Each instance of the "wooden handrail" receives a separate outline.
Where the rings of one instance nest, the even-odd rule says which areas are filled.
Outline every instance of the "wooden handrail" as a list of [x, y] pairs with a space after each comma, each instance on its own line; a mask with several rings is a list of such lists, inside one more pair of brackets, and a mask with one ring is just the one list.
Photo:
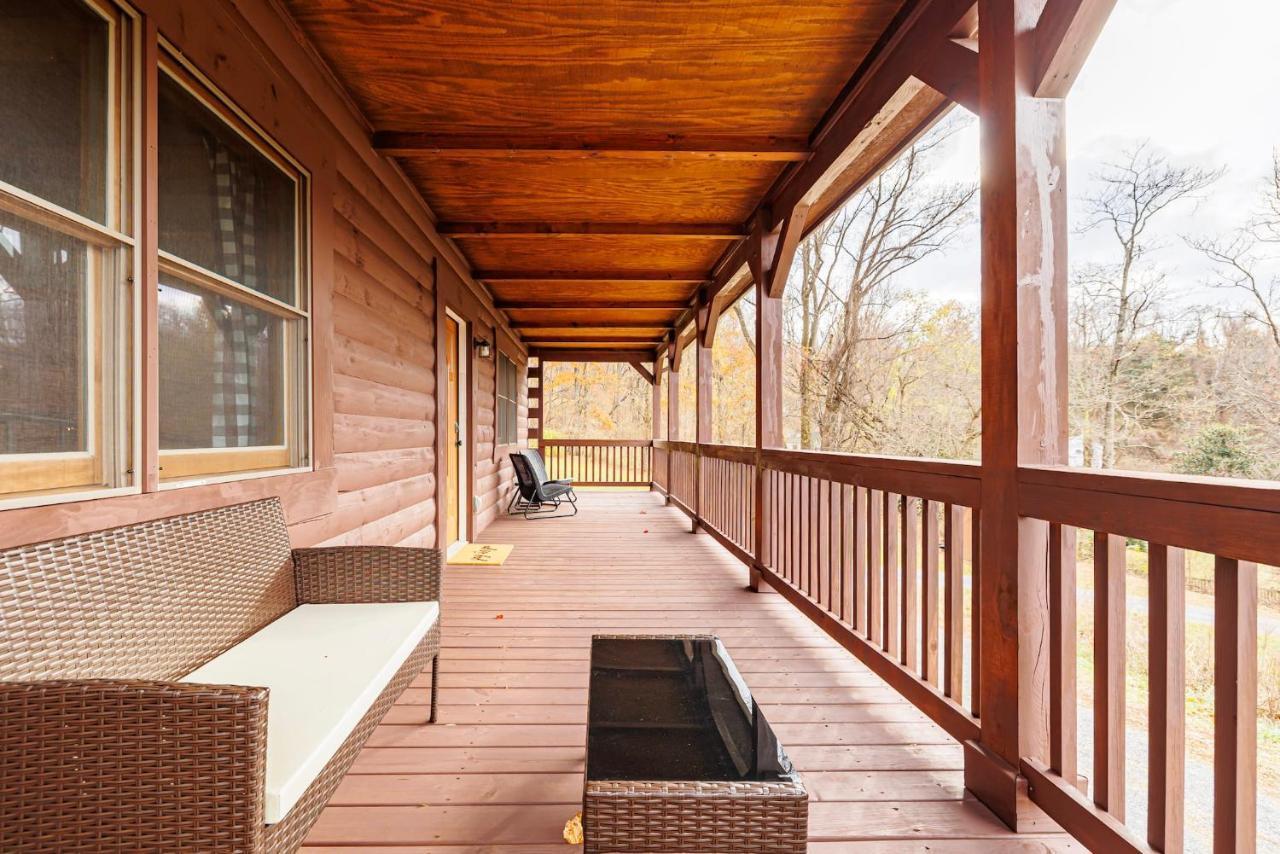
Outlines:
[[[1280, 490], [1276, 484], [1046, 466], [1019, 466], [1016, 472], [1019, 518], [1047, 525], [1047, 664], [1048, 756], [1023, 756], [1019, 770], [1030, 782], [1030, 798], [1082, 842], [1108, 850], [1139, 852], [1181, 849], [1185, 832], [1181, 807], [1185, 789], [1185, 549], [1215, 555], [1215, 839], [1239, 850], [1255, 844], [1258, 562], [1276, 563], [1280, 553]], [[966, 601], [979, 587], [979, 518], [983, 511], [981, 467], [975, 463], [655, 440], [648, 444], [668, 462], [671, 482], [654, 487], [803, 613], [962, 743], [978, 745], [985, 736], [980, 706], [982, 673], [980, 622], [964, 620]], [[1147, 841], [1140, 840], [1123, 822], [1128, 539], [1147, 540], [1150, 580], [1148, 646], [1150, 683]], [[1076, 529], [1093, 538], [1093, 768], [1077, 770], [1077, 576]]]
[[549, 475], [552, 479], [572, 478], [576, 486], [649, 487], [653, 483], [652, 458], [652, 440], [570, 439], [549, 439], [540, 441], [539, 446], [545, 459]]

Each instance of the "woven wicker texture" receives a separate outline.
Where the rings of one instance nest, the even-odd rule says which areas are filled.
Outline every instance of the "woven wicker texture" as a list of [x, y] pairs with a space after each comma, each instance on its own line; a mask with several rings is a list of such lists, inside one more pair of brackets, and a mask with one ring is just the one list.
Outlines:
[[414, 601], [439, 601], [441, 560], [439, 550], [430, 549], [376, 546], [349, 547], [299, 549], [294, 551], [296, 585], [298, 603], [364, 603]]
[[606, 851], [701, 851], [803, 853], [809, 833], [809, 801], [803, 786], [793, 782], [589, 781], [582, 804], [582, 826], [585, 830], [587, 854], [602, 854]]
[[0, 849], [7, 852], [132, 850], [253, 851], [261, 845], [267, 709], [266, 689], [121, 681], [50, 682], [0, 684]]
[[1, 551], [0, 557], [0, 680], [89, 678], [172, 679], [181, 677], [296, 606], [288, 536], [279, 500], [269, 499]]
[[802, 854], [806, 849], [808, 809], [806, 789], [796, 782], [588, 781], [585, 789], [583, 817], [586, 854], [602, 854], [606, 852], [757, 852]]
[[181, 677], [301, 603], [438, 601], [442, 560], [437, 550], [369, 547], [291, 550], [280, 502], [270, 499], [0, 552], [0, 851], [148, 850], [167, 851], [293, 851], [300, 845], [371, 732], [412, 679], [439, 655], [439, 623], [427, 634], [284, 821], [268, 828], [262, 823], [268, 693], [265, 689], [146, 681]]
[[[612, 852], [700, 852], [802, 854], [807, 849], [808, 794], [799, 779], [770, 781], [627, 781], [585, 780], [583, 816], [585, 854]], [[595, 634], [592, 640], [716, 640], [712, 634]]]
[[440, 641], [440, 629], [438, 621], [406, 661], [330, 761], [304, 793], [284, 820], [266, 829], [265, 850], [273, 852], [292, 852], [299, 847], [370, 735], [395, 701], [411, 682], [438, 653]]

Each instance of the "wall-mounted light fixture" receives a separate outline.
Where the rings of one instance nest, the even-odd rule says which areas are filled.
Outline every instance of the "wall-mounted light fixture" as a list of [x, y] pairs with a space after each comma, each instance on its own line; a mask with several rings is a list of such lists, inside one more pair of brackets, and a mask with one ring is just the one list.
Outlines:
[[474, 346], [478, 357], [482, 359], [488, 359], [491, 354], [491, 344], [487, 339], [481, 338], [477, 338], [474, 342]]

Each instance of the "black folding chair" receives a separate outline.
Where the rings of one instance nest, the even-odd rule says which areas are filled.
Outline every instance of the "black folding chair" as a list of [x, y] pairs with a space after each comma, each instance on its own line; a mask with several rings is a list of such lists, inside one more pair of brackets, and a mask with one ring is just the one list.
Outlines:
[[570, 481], [547, 481], [540, 457], [534, 456], [536, 452], [526, 449], [510, 454], [517, 481], [517, 488], [506, 510], [511, 515], [519, 514], [528, 519], [548, 517], [556, 513], [566, 501], [574, 512], [560, 515], [564, 517], [577, 515], [576, 498]]
[[536, 478], [541, 481], [550, 484], [564, 484], [570, 487], [572, 500], [576, 503], [576, 494], [572, 493], [573, 480], [569, 478], [550, 480], [543, 458], [538, 449], [523, 449], [524, 454], [531, 464]]

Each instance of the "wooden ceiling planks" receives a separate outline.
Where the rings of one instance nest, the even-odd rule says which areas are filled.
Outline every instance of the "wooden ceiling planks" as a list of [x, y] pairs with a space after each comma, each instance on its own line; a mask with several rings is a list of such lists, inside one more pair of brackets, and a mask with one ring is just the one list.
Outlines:
[[435, 214], [446, 220], [501, 222], [537, 220], [586, 220], [603, 223], [742, 223], [786, 164], [770, 161], [635, 160], [605, 155], [578, 160], [564, 160], [532, 155], [506, 158], [414, 157], [399, 159], [407, 175], [421, 187]]
[[685, 0], [656, 7], [652, 0], [429, 0], [289, 0], [293, 15], [344, 81], [376, 130], [459, 134], [492, 132], [552, 137], [575, 133], [722, 134], [763, 137], [808, 135], [858, 63], [875, 42], [901, 3], [883, 0]]
[[682, 313], [623, 307], [653, 301], [691, 300], [783, 174], [809, 157], [811, 135], [904, 4], [904, 0], [688, 0], [656, 7], [648, 0], [389, 0], [285, 0], [295, 18], [374, 128], [374, 146], [397, 160], [498, 303], [539, 304], [538, 311], [506, 310], [527, 341], [550, 322], [587, 340], [632, 332], [635, 322], [653, 320], [660, 336]]

